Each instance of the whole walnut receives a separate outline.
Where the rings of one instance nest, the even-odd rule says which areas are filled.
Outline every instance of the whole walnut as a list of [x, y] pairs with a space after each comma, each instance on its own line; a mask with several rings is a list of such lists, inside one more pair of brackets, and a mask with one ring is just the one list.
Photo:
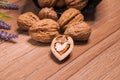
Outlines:
[[70, 8], [64, 12], [63, 13], [59, 19], [58, 22], [61, 28], [64, 29], [66, 28], [66, 26], [64, 26], [73, 22], [79, 22], [84, 20], [84, 16], [82, 15], [80, 11], [74, 8]]
[[61, 8], [65, 6], [65, 0], [57, 0], [56, 4], [56, 8], [57, 7]]
[[39, 21], [39, 17], [37, 17], [34, 13], [30, 12], [27, 12], [23, 14], [18, 17], [17, 21], [18, 25], [20, 28], [20, 29], [25, 30], [29, 30], [29, 29], [35, 22]]
[[50, 43], [52, 41], [55, 36], [59, 35], [59, 31], [58, 33], [59, 28], [60, 28], [58, 23], [51, 19], [44, 19], [42, 20], [41, 20], [32, 25], [32, 26], [29, 30], [29, 32], [32, 38], [37, 41], [44, 43]]
[[53, 8], [49, 8], [45, 7], [47, 8], [42, 8], [38, 15], [40, 19], [46, 19], [44, 18], [52, 19], [56, 21], [58, 20], [58, 18], [57, 14], [54, 10]]
[[88, 2], [88, 0], [65, 0], [65, 2], [68, 8], [75, 8], [79, 10], [83, 9], [87, 4]]
[[38, 0], [38, 2], [39, 6], [43, 8], [44, 7], [51, 7], [55, 6], [57, 0]]
[[74, 40], [79, 41], [89, 40], [88, 39], [91, 33], [91, 29], [89, 25], [87, 23], [83, 22], [74, 22], [70, 24], [69, 27], [68, 26], [64, 33], [66, 35], [67, 35], [71, 36]]

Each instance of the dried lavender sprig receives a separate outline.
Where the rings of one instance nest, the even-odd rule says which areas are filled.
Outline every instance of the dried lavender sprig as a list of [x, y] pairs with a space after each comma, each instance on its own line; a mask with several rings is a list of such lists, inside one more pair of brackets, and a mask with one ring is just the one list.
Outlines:
[[19, 9], [19, 6], [15, 4], [2, 4], [1, 7], [5, 9], [11, 9], [15, 10]]
[[16, 34], [12, 34], [4, 31], [0, 31], [0, 38], [7, 41], [13, 39], [14, 38], [18, 38], [18, 35]]
[[0, 28], [6, 29], [9, 30], [11, 29], [11, 26], [3, 21], [1, 19], [0, 21]]

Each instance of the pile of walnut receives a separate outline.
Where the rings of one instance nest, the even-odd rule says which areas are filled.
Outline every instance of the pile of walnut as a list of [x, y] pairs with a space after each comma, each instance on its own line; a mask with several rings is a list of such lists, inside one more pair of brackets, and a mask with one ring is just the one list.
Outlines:
[[[81, 13], [80, 10], [84, 8], [86, 5], [88, 1], [89, 0], [37, 0], [41, 8], [42, 6], [42, 8], [38, 14], [38, 16], [31, 12], [27, 12], [19, 16], [17, 22], [20, 29], [24, 30], [28, 30], [30, 35], [34, 40], [44, 43], [51, 43], [52, 41], [56, 36], [60, 36], [60, 30], [63, 30], [64, 32], [63, 34], [66, 36], [73, 37], [70, 40], [72, 39], [76, 41], [81, 41], [88, 40], [91, 33], [91, 29], [89, 25], [84, 21], [84, 17]], [[53, 7], [56, 6], [60, 8], [61, 8], [66, 5], [69, 8], [64, 12], [63, 13], [60, 17], [59, 19], [58, 16]], [[63, 60], [63, 58], [58, 59], [61, 60]], [[73, 50], [71, 49], [69, 53]], [[66, 52], [65, 50], [64, 54]], [[72, 45], [73, 47], [73, 42]], [[63, 46], [65, 47], [64, 44]], [[63, 41], [62, 43], [64, 43]], [[57, 45], [59, 45], [58, 43]], [[66, 54], [68, 54], [67, 52]]]

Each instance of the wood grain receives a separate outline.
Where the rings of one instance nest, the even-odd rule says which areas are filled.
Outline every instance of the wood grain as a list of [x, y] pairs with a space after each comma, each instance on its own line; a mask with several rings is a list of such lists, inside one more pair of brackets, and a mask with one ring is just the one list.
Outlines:
[[120, 37], [118, 37], [120, 33], [120, 28], [119, 30], [104, 40], [100, 42], [100, 43], [93, 47], [91, 49], [87, 51], [76, 59], [60, 70], [52, 76], [49, 78], [47, 79], [50, 80], [56, 80], [56, 79], [60, 80], [67, 79], [68, 78], [79, 70], [86, 66], [87, 64], [93, 60], [95, 60], [93, 59], [100, 55], [107, 49], [117, 42], [120, 38]]
[[120, 76], [119, 78], [120, 72], [120, 65], [117, 66], [112, 70], [108, 73], [107, 74], [103, 79], [104, 80], [120, 80]]
[[[11, 18], [13, 19], [6, 21], [13, 26], [11, 31], [9, 32], [13, 33], [17, 33], [20, 35], [18, 39], [14, 40], [14, 42], [1, 42], [0, 45], [0, 80], [42, 80], [47, 79], [54, 80], [58, 79], [61, 80], [65, 80], [69, 78], [72, 79], [76, 79], [74, 80], [81, 78], [84, 80], [98, 80], [99, 77], [102, 77], [99, 79], [110, 80], [119, 80], [119, 76], [118, 76], [120, 72], [114, 72], [119, 69], [119, 64], [120, 60], [118, 59], [119, 55], [119, 43], [120, 35], [119, 37], [120, 31], [120, 17], [119, 12], [120, 14], [120, 8], [119, 6], [120, 0], [115, 0], [117, 1], [111, 0], [103, 0], [97, 7], [95, 15], [95, 20], [91, 21], [87, 21], [87, 22], [92, 28], [92, 33], [90, 39], [87, 43], [76, 43], [75, 47], [71, 55], [65, 61], [61, 62], [60, 62], [51, 54], [50, 49], [50, 44], [45, 44], [39, 43], [31, 39], [27, 32], [18, 30], [18, 27], [16, 22], [17, 18], [20, 14], [24, 12], [31, 11], [37, 13], [38, 13], [39, 9], [35, 6], [32, 0], [11, 0], [12, 3], [17, 3], [20, 7], [21, 8], [17, 11], [13, 11], [0, 9], [0, 12], [7, 14], [8, 14], [13, 17]], [[89, 67], [93, 68], [98, 69], [99, 66], [103, 66], [100, 71], [93, 70], [93, 74], [95, 75], [90, 74], [91, 70]], [[101, 63], [97, 64], [97, 61], [102, 61], [105, 63]], [[88, 74], [88, 78], [84, 77]], [[107, 59], [107, 58], [111, 60], [111, 62]], [[106, 61], [108, 65], [107, 67], [106, 65]], [[111, 48], [115, 47], [115, 49]], [[108, 53], [109, 51], [110, 49], [110, 53]]]
[[[69, 80], [80, 80], [78, 79], [83, 80], [103, 80], [106, 75], [109, 74], [110, 71], [120, 64], [120, 57], [119, 59], [120, 55], [119, 52], [120, 54], [120, 39], [119, 41], [105, 51], [100, 55], [93, 60], [83, 68], [80, 70], [78, 72], [68, 79]], [[120, 78], [120, 76], [117, 77]]]

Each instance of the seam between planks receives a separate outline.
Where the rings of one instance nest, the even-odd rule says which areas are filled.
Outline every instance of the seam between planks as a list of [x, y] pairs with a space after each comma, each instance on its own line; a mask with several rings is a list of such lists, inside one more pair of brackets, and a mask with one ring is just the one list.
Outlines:
[[[84, 66], [80, 69], [78, 69], [78, 71], [77, 71], [71, 75], [65, 80], [67, 80], [79, 71], [83, 68], [88, 64], [95, 59], [105, 51], [107, 50], [120, 41], [120, 40], [117, 40], [117, 41], [105, 49], [101, 52], [100, 53], [100, 54], [96, 56], [96, 57], [92, 59]], [[118, 64], [115, 68], [119, 65], [120, 64]], [[112, 71], [111, 69], [110, 71]]]
[[105, 51], [107, 50], [119, 41], [118, 39], [116, 42], [110, 45], [101, 52], [99, 53], [101, 54], [99, 54], [94, 57], [88, 62], [80, 69], [79, 69], [75, 72], [69, 76], [68, 76], [67, 80], [80, 70], [86, 66], [88, 64], [95, 59]]
[[[37, 47], [34, 48], [22, 55], [14, 59], [9, 62], [7, 63], [9, 63], [16, 60], [17, 59], [18, 59], [28, 54], [30, 53], [28, 52], [30, 52], [36, 48]], [[17, 63], [15, 62], [12, 63], [0, 71], [1, 73], [3, 71], [13, 64]]]
[[[111, 70], [110, 71], [107, 75], [103, 77], [103, 80], [107, 79], [105, 78], [108, 77], [110, 73], [111, 74], [113, 72], [114, 72], [115, 69], [119, 67], [120, 67], [120, 64], [118, 65], [114, 68]], [[111, 79], [114, 80], [116, 79]]]
[[[98, 42], [94, 45], [89, 48], [83, 52], [78, 56], [69, 62], [69, 63], [62, 67], [54, 73], [50, 75], [50, 76], [46, 78], [46, 80], [51, 77], [63, 68], [67, 65], [71, 63], [80, 56], [89, 50], [93, 47], [101, 42], [116, 32], [120, 30], [120, 28], [119, 28], [113, 32], [100, 41]], [[109, 47], [108, 46], [108, 48], [109, 48]]]
[[[77, 58], [85, 52], [99, 43], [108, 37], [119, 29], [120, 28], [117, 29], [113, 32], [111, 33], [100, 41], [89, 48], [77, 57], [69, 62], [68, 64], [75, 60]], [[21, 58], [22, 57], [31, 51], [37, 47], [34, 48], [31, 50], [27, 52], [23, 55], [18, 58]], [[66, 65], [61, 68], [61, 69], [67, 65], [66, 63]], [[15, 61], [13, 64], [16, 63]], [[17, 57], [16, 59], [18, 59]], [[14, 60], [15, 60], [15, 59], [14, 58]], [[10, 66], [10, 65], [9, 64], [9, 66]], [[7, 67], [8, 67], [8, 66], [7, 65]], [[58, 69], [58, 71], [59, 71], [59, 70]], [[57, 72], [57, 71], [56, 70], [56, 72]]]

